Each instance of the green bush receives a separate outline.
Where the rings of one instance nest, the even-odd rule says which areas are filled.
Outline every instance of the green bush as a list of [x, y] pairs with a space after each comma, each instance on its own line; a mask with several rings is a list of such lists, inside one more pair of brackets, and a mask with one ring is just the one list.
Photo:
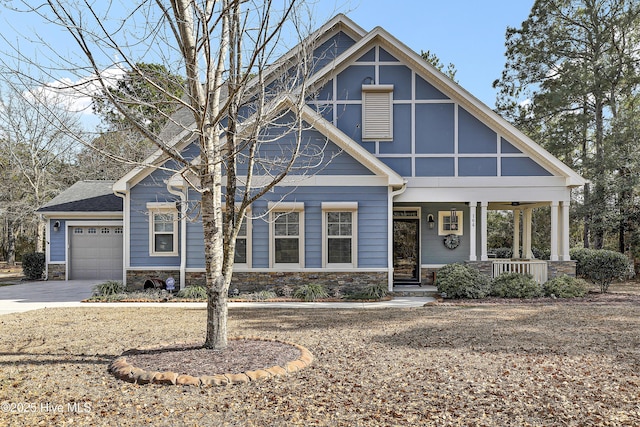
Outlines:
[[570, 259], [576, 261], [576, 275], [581, 278], [584, 274], [584, 267], [586, 262], [586, 258], [590, 255], [589, 254], [593, 249], [581, 248], [571, 248], [570, 251]]
[[566, 275], [562, 275], [554, 278], [546, 282], [543, 286], [543, 291], [545, 296], [559, 298], [565, 298], [582, 297], [588, 293], [589, 285], [584, 280]]
[[539, 248], [533, 247], [532, 250], [533, 255], [535, 259], [544, 260], [549, 260], [550, 258], [550, 249], [544, 248]]
[[121, 294], [125, 292], [125, 286], [122, 282], [118, 281], [108, 281], [94, 286], [93, 291], [93, 296], [107, 296], [112, 295]]
[[539, 297], [543, 295], [542, 287], [534, 280], [532, 275], [528, 274], [512, 273], [504, 273], [494, 278], [491, 284], [491, 295], [504, 298], [530, 298]]
[[501, 259], [507, 259], [512, 258], [513, 251], [512, 248], [508, 248], [502, 247], [503, 248], [498, 248], [492, 249], [492, 251], [496, 256], [496, 258]]
[[576, 270], [584, 278], [599, 286], [602, 293], [606, 293], [611, 283], [615, 280], [623, 279], [629, 275], [630, 269], [630, 260], [623, 254], [609, 250], [581, 249], [570, 251], [571, 257], [577, 261]]
[[28, 280], [38, 280], [42, 279], [44, 274], [46, 262], [45, 258], [45, 254], [41, 252], [31, 252], [23, 255], [22, 262], [22, 266], [23, 272], [25, 276]]
[[192, 285], [186, 287], [182, 289], [176, 293], [176, 297], [188, 299], [192, 299], [207, 300], [207, 291], [205, 287], [200, 285]]
[[277, 293], [274, 291], [267, 290], [264, 290], [251, 293], [241, 295], [241, 298], [251, 301], [265, 301], [270, 299], [274, 299], [278, 297]]
[[306, 284], [298, 287], [294, 292], [294, 297], [309, 302], [328, 297], [328, 293], [326, 289], [323, 285], [319, 284]]
[[481, 273], [476, 269], [470, 266], [457, 263], [447, 265], [438, 270], [435, 285], [444, 298], [471, 298], [476, 299], [486, 297], [489, 293], [490, 289], [490, 281], [489, 277]]
[[376, 284], [368, 284], [362, 291], [364, 295], [371, 299], [380, 299], [386, 296], [388, 292], [387, 285], [385, 284], [380, 283]]

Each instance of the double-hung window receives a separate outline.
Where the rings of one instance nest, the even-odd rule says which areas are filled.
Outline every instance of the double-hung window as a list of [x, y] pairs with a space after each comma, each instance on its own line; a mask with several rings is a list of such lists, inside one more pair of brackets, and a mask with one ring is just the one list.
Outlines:
[[271, 217], [271, 266], [298, 267], [304, 267], [304, 203], [270, 203]]
[[340, 267], [357, 267], [357, 202], [322, 203], [323, 219], [323, 266]]
[[149, 240], [150, 255], [155, 256], [174, 256], [178, 255], [178, 212], [175, 203], [148, 203], [147, 208], [149, 212], [149, 221], [150, 225]]

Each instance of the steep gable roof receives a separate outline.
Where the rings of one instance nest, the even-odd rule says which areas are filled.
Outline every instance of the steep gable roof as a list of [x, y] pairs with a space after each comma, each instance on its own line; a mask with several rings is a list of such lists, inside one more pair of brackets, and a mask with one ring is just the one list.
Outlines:
[[[307, 38], [305, 42], [316, 41], [321, 43], [340, 31], [344, 32], [355, 41], [354, 45], [332, 60], [310, 78], [306, 84], [312, 89], [319, 89], [338, 72], [348, 66], [369, 50], [374, 45], [379, 44], [401, 61], [405, 63], [433, 86], [507, 139], [511, 144], [557, 176], [564, 177], [567, 187], [583, 186], [587, 181], [487, 106], [465, 89], [453, 81], [381, 27], [377, 27], [368, 33], [344, 15], [338, 14]], [[313, 123], [330, 139], [339, 142], [339, 146], [375, 173], [387, 175], [397, 186], [399, 175], [386, 166], [372, 154], [365, 150], [334, 126], [307, 107], [301, 111], [308, 116], [315, 115]], [[139, 166], [119, 180], [114, 185], [114, 191], [125, 191], [155, 170], [150, 166]], [[183, 147], [193, 140], [193, 133], [190, 127], [188, 114], [184, 111], [176, 119], [182, 126], [182, 131], [176, 132], [170, 145], [176, 148]], [[275, 79], [278, 73], [284, 73], [287, 65], [293, 60], [302, 48], [300, 43], [288, 52], [268, 69], [265, 74], [271, 80]], [[145, 165], [153, 165], [157, 166], [168, 159], [161, 149], [145, 160]]]

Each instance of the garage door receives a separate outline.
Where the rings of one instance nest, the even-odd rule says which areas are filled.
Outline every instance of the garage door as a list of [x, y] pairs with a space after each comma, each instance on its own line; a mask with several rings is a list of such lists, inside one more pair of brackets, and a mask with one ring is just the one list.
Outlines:
[[75, 226], [70, 228], [70, 260], [69, 273], [70, 279], [76, 280], [81, 279], [106, 279], [121, 280], [123, 273], [123, 234], [121, 226]]

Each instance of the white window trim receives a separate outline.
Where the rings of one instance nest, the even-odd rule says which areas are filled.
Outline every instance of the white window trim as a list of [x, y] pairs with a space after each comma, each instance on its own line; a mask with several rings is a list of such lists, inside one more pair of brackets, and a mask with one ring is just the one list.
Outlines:
[[[322, 264], [323, 268], [357, 268], [358, 252], [357, 253], [358, 220], [358, 202], [322, 202]], [[327, 214], [330, 212], [352, 212], [352, 228], [351, 245], [352, 263], [328, 263], [328, 241], [329, 237], [327, 231]]]
[[[393, 141], [393, 85], [362, 85], [362, 141]], [[376, 102], [379, 108], [373, 109], [369, 107], [369, 112], [367, 106], [372, 101]], [[383, 124], [382, 129], [378, 126], [372, 130], [370, 126], [371, 123]]]
[[448, 217], [452, 215], [450, 211], [438, 211], [438, 234], [439, 236], [452, 234], [457, 235], [463, 235], [463, 212], [457, 209], [456, 215], [458, 222], [458, 230], [444, 230], [444, 217]]
[[[304, 268], [305, 264], [305, 241], [304, 237], [305, 233], [304, 202], [268, 202], [269, 216], [269, 267], [274, 268], [297, 269]], [[275, 263], [275, 219], [278, 214], [286, 213], [299, 212], [299, 263]]]
[[[148, 211], [149, 217], [149, 255], [153, 257], [179, 256], [178, 247], [178, 234], [179, 230], [178, 211], [175, 203], [167, 202], [151, 202], [146, 205]], [[172, 252], [156, 252], [154, 242], [154, 213], [169, 213], [173, 214], [173, 250]]]

